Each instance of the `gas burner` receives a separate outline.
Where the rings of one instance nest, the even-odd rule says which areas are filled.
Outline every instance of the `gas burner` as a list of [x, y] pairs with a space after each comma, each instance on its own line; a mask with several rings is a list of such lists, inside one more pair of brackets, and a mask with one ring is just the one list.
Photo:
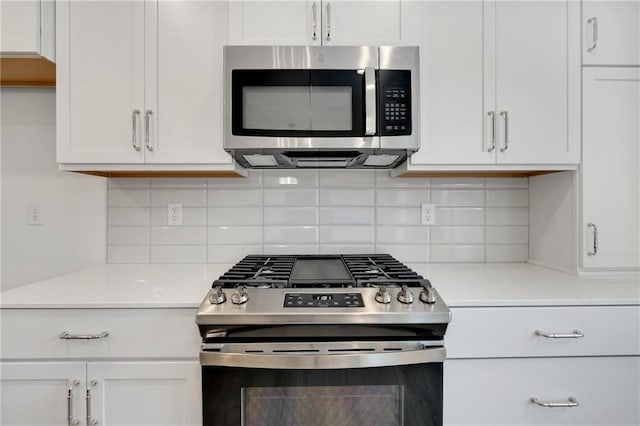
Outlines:
[[431, 285], [429, 281], [425, 279], [416, 279], [412, 280], [380, 280], [358, 281], [358, 287], [373, 288], [379, 288], [383, 287], [388, 288], [400, 288], [404, 285], [410, 288], [430, 287]]
[[265, 289], [282, 288], [286, 287], [286, 281], [270, 280], [259, 279], [255, 280], [250, 279], [248, 280], [233, 280], [223, 279], [222, 278], [213, 282], [213, 287], [220, 286], [224, 289], [234, 289], [238, 288], [242, 286], [247, 289], [252, 288]]

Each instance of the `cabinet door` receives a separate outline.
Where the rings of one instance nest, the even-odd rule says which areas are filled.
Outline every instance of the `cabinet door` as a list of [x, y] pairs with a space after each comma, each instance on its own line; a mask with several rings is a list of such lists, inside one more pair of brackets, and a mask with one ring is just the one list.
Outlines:
[[45, 363], [36, 362], [20, 363], [6, 362], [0, 364], [0, 420], [1, 425], [20, 425], [43, 426], [68, 425], [70, 416], [72, 421], [78, 420], [78, 425], [84, 418], [84, 405], [85, 363], [57, 363], [53, 362]]
[[583, 65], [640, 65], [640, 0], [608, 0], [606, 1], [584, 1], [582, 7], [583, 47]]
[[499, 116], [498, 162], [506, 164], [567, 164], [579, 162], [579, 84], [580, 80], [579, 41], [579, 3], [571, 0], [559, 1], [498, 1], [492, 4], [495, 9], [495, 57], [487, 59], [495, 61], [495, 88], [492, 76], [488, 76], [487, 94], [495, 90], [496, 112]]
[[399, 44], [401, 40], [401, 26], [402, 8], [406, 2], [399, 0], [322, 0], [322, 45], [392, 45]]
[[229, 14], [230, 44], [239, 45], [309, 45], [320, 44], [320, 37], [322, 19], [321, 14], [321, 0], [234, 0], [229, 2]]
[[231, 157], [223, 150], [222, 127], [223, 85], [222, 46], [227, 44], [227, 2], [183, 1], [149, 1], [146, 5], [146, 63], [145, 118], [149, 115], [149, 144], [146, 154], [146, 163], [219, 164], [231, 164]]
[[491, 118], [483, 114], [483, 3], [475, 1], [429, 1], [425, 2], [407, 2], [403, 4], [403, 43], [420, 46], [420, 83], [421, 149], [411, 157], [411, 164], [478, 164], [495, 162], [495, 150], [490, 153], [491, 133]]
[[[582, 265], [587, 268], [640, 268], [640, 174], [638, 170], [640, 163], [640, 124], [640, 71], [636, 68], [585, 68], [583, 75], [583, 151], [582, 174]], [[597, 226], [597, 253], [592, 255], [594, 243], [594, 231], [589, 222]]]
[[87, 382], [91, 388], [91, 416], [98, 424], [106, 426], [145, 425], [201, 425], [201, 393], [200, 366], [197, 361], [191, 362], [90, 362], [87, 366]]
[[[543, 358], [447, 360], [444, 367], [444, 425], [490, 426], [537, 425], [573, 425], [588, 426], [605, 425], [630, 426], [640, 424], [640, 388], [637, 383], [640, 372], [640, 357], [583, 357], [579, 358]], [[541, 407], [530, 401], [534, 397], [543, 402], [568, 402], [569, 397], [575, 397], [580, 406], [561, 408]]]
[[1, 12], [0, 16], [1, 22], [0, 30], [1, 34], [0, 41], [0, 52], [3, 56], [8, 55], [38, 55], [40, 51], [40, 1], [32, 0], [25, 0], [21, 1], [4, 1], [0, 4]]
[[[140, 149], [142, 136], [142, 119], [144, 100], [144, 3], [137, 1], [70, 1], [58, 1], [57, 6], [57, 134], [58, 162], [83, 163], [132, 163], [143, 162], [144, 150]], [[135, 116], [134, 109], [142, 112]]]

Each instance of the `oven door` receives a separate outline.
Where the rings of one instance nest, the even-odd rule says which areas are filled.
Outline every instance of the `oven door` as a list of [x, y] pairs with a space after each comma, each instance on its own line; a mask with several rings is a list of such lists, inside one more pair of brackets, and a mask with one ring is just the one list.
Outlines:
[[429, 346], [413, 342], [357, 342], [346, 348], [344, 343], [322, 342], [303, 345], [271, 344], [267, 346], [259, 344], [237, 344], [214, 351], [201, 351], [203, 395], [203, 425], [241, 426], [375, 426], [442, 426], [443, 370], [445, 348]]

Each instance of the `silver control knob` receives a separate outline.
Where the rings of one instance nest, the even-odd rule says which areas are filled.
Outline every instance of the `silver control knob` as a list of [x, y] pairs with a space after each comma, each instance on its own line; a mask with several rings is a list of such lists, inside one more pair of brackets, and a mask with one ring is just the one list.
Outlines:
[[385, 286], [380, 286], [375, 296], [375, 300], [379, 303], [384, 304], [388, 304], [391, 302], [392, 298], [388, 290]]
[[413, 294], [411, 293], [406, 285], [402, 285], [402, 287], [397, 296], [398, 301], [404, 304], [409, 304], [413, 303], [414, 299]]
[[215, 286], [211, 291], [209, 295], [209, 303], [217, 305], [222, 304], [227, 300], [226, 295], [223, 291], [221, 286]]
[[436, 298], [434, 290], [430, 287], [424, 287], [422, 291], [421, 290], [420, 295], [419, 297], [422, 302], [429, 304], [433, 304], [436, 302]]
[[245, 304], [248, 300], [248, 294], [245, 290], [245, 286], [240, 286], [236, 289], [238, 290], [232, 294], [231, 299], [232, 303], [238, 305]]

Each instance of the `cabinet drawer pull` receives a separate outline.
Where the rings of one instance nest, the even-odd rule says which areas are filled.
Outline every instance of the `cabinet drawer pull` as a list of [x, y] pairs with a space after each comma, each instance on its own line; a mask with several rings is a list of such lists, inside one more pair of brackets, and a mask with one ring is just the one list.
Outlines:
[[139, 151], [141, 149], [137, 142], [137, 123], [140, 112], [140, 110], [135, 109], [137, 110], [133, 110], [132, 115], [132, 145], [134, 150]]
[[533, 396], [530, 401], [535, 404], [542, 407], [551, 408], [568, 408], [577, 407], [580, 405], [576, 398], [572, 396], [568, 396], [568, 402], [545, 402], [538, 399]]
[[592, 52], [597, 47], [598, 41], [598, 21], [597, 17], [593, 17], [587, 20], [587, 24], [592, 24], [593, 28], [593, 35], [592, 46], [590, 46], [587, 50], [588, 52]]
[[495, 111], [490, 111], [486, 114], [491, 118], [491, 127], [492, 131], [491, 138], [491, 145], [487, 150], [487, 152], [491, 152], [495, 150], [496, 146], [496, 115]]
[[571, 339], [582, 338], [585, 336], [584, 335], [580, 330], [576, 329], [571, 332], [573, 333], [567, 334], [547, 333], [540, 330], [535, 330], [535, 334], [542, 337], [556, 339]]
[[331, 6], [330, 2], [327, 2], [326, 9], [326, 18], [327, 24], [326, 31], [327, 31], [326, 35], [326, 39], [327, 41], [331, 41]]
[[88, 384], [86, 391], [86, 395], [85, 399], [86, 403], [85, 411], [86, 417], [86, 425], [89, 426], [98, 424], [98, 419], [92, 418], [91, 405], [92, 407], [92, 400], [91, 387], [95, 387], [98, 383], [97, 380], [91, 380]]
[[317, 41], [317, 4], [315, 1], [312, 6], [312, 37], [313, 41]]
[[593, 256], [597, 254], [598, 248], [598, 231], [597, 226], [593, 223], [588, 223], [586, 227], [594, 229], [593, 230], [593, 246], [592, 250], [587, 252], [588, 257], [589, 256]]
[[145, 144], [146, 148], [149, 152], [153, 152], [153, 148], [150, 143], [150, 118], [153, 113], [152, 110], [146, 110], [145, 113]]
[[74, 426], [79, 424], [81, 420], [74, 418], [73, 411], [73, 388], [81, 383], [79, 380], [74, 380], [69, 383], [67, 398], [67, 420], [68, 426]]
[[67, 340], [98, 340], [103, 339], [109, 336], [109, 331], [103, 331], [102, 333], [94, 335], [72, 335], [67, 331], [63, 331], [59, 336], [60, 339]]
[[509, 127], [508, 129], [509, 122], [508, 111], [501, 111], [500, 114], [504, 119], [504, 145], [501, 149], [500, 147], [500, 152], [505, 152], [509, 147]]

